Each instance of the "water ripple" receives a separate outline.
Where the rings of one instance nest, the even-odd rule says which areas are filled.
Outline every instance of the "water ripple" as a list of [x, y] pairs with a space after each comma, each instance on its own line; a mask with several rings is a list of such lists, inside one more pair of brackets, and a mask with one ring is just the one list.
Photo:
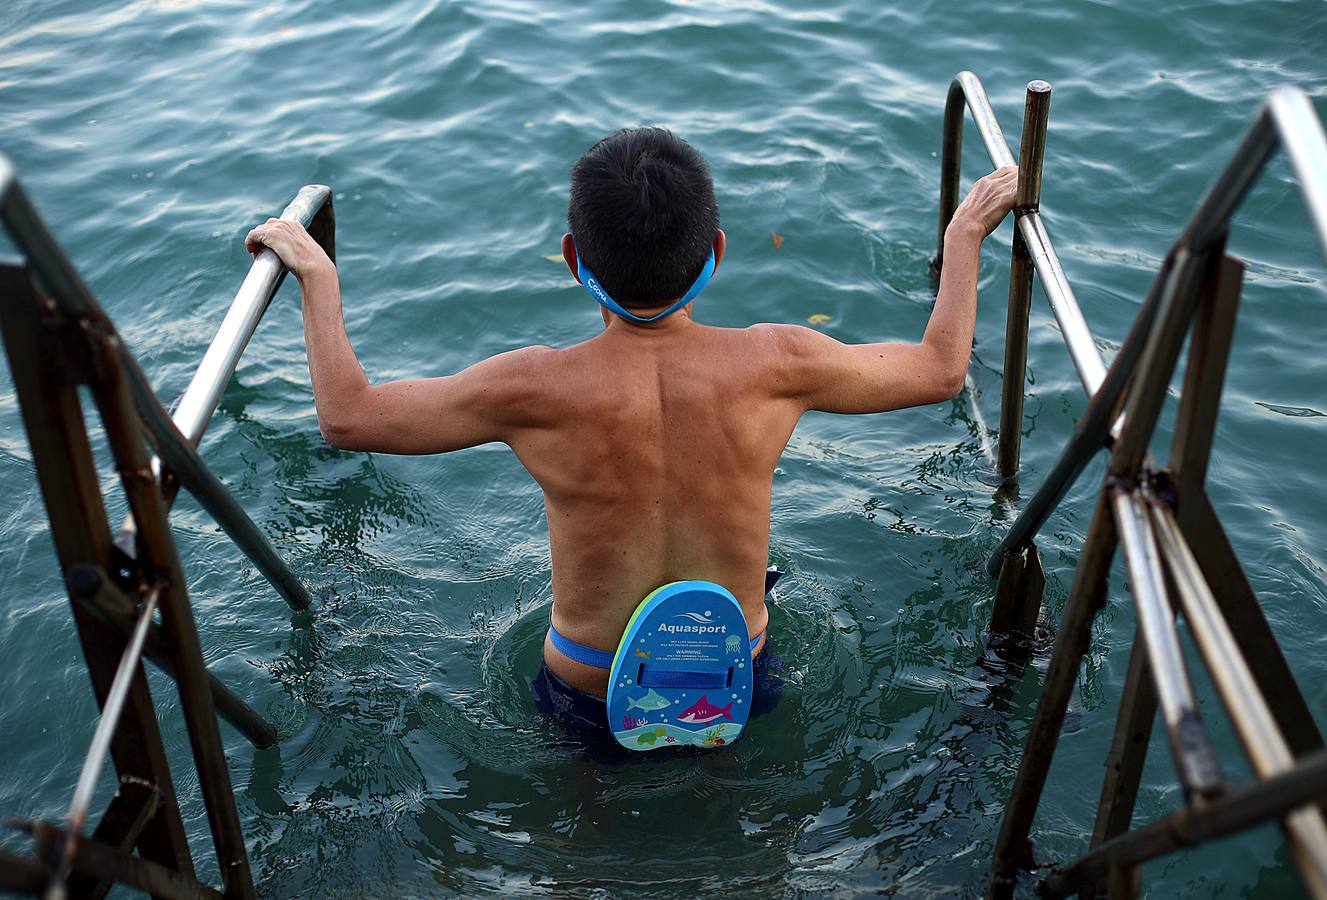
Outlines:
[[[556, 264], [571, 162], [602, 133], [646, 121], [676, 128], [710, 158], [732, 252], [698, 312], [715, 325], [832, 317], [824, 329], [842, 340], [915, 339], [929, 311], [941, 112], [949, 79], [962, 67], [981, 74], [1012, 143], [1030, 77], [1055, 83], [1042, 208], [1101, 348], [1113, 354], [1165, 253], [1271, 87], [1290, 80], [1323, 97], [1326, 24], [1317, 3], [1182, 3], [1162, 15], [1137, 0], [1034, 7], [1002, 0], [961, 11], [936, 3], [651, 0], [575, 11], [517, 0], [478, 4], [407, 0], [236, 5], [218, 0], [140, 0], [111, 8], [79, 0], [19, 1], [0, 10], [0, 147], [166, 397], [185, 385], [248, 261], [239, 239], [310, 181], [334, 186], [347, 325], [369, 371], [379, 379], [446, 372], [526, 342], [571, 343], [597, 328], [597, 315]], [[255, 874], [264, 894], [361, 895], [495, 892], [663, 896], [719, 890], [766, 896], [805, 892], [977, 896], [1041, 677], [980, 652], [992, 585], [980, 570], [1012, 511], [992, 501], [987, 424], [997, 422], [1009, 226], [984, 255], [972, 388], [957, 402], [880, 418], [807, 417], [774, 481], [772, 558], [790, 572], [770, 610], [786, 693], [760, 733], [720, 754], [607, 769], [589, 760], [535, 713], [526, 682], [537, 666], [549, 604], [547, 544], [538, 489], [499, 448], [425, 461], [335, 452], [318, 438], [293, 286], [277, 298], [218, 412], [202, 452], [322, 600], [314, 617], [296, 619], [187, 497], [174, 518], [210, 666], [277, 723], [283, 742], [259, 754], [225, 732]], [[1323, 269], [1288, 167], [1274, 163], [1235, 222], [1231, 247], [1249, 266], [1210, 482], [1295, 673], [1321, 681], [1326, 525], [1320, 515]], [[9, 488], [1, 553], [1, 733], [23, 735], [0, 780], [0, 812], [59, 817], [95, 714], [63, 599], [12, 385], [0, 381], [0, 483]], [[1134, 622], [1117, 572], [1037, 826], [1038, 856], [1067, 859], [1086, 844], [1097, 771], [1108, 739]], [[1084, 407], [1050, 311], [1034, 305], [1022, 482], [1030, 488], [1048, 469]], [[1241, 836], [1239, 853], [1199, 849], [1146, 876], [1159, 896], [1203, 896], [1212, 883], [1270, 893], [1290, 882], [1275, 834]], [[1100, 472], [1093, 467], [1042, 535], [1050, 615], [1063, 604]], [[191, 837], [204, 866], [213, 865], [189, 766], [176, 767]], [[1169, 771], [1147, 771], [1139, 815], [1159, 815], [1177, 803]], [[170, 755], [189, 755], [169, 683], [153, 678]], [[987, 168], [970, 128], [964, 148], [965, 183]]]

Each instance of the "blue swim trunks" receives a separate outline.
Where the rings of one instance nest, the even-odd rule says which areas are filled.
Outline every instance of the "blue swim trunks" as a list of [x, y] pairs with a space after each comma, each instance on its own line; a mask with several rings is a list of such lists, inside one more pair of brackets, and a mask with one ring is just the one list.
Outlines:
[[[605, 700], [572, 687], [551, 671], [545, 662], [530, 686], [537, 711], [554, 719], [573, 737], [584, 744], [595, 755], [605, 755], [615, 758], [646, 754], [632, 754], [617, 743], [609, 727]], [[784, 667], [783, 661], [770, 646], [768, 637], [765, 646], [754, 660], [752, 673], [754, 681], [750, 719], [774, 710], [782, 695], [783, 685], [781, 677]]]

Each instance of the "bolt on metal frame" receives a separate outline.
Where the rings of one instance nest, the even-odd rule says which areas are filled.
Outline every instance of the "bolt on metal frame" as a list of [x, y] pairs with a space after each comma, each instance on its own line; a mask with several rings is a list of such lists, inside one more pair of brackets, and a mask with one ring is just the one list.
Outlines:
[[[165, 411], [140, 367], [40, 219], [6, 159], [0, 155], [0, 219], [24, 257], [0, 259], [0, 326], [73, 616], [101, 713], [64, 825], [35, 821], [12, 822], [34, 835], [35, 857], [0, 851], [0, 889], [59, 897], [101, 896], [116, 882], [162, 897], [253, 897], [254, 889], [217, 722], [219, 714], [260, 749], [276, 742], [276, 729], [207, 670], [167, 515], [180, 486], [188, 489], [294, 610], [307, 609], [312, 597], [259, 529], [197, 454], [198, 443], [253, 332], [287, 272], [270, 249], [259, 253], [173, 416]], [[142, 663], [144, 656], [176, 682], [223, 883], [221, 892], [197, 879]], [[131, 512], [113, 540], [77, 391], [89, 387]], [[306, 226], [330, 256], [334, 251], [334, 218], [329, 188], [312, 184], [302, 189], [282, 215]], [[118, 790], [91, 835], [83, 833], [107, 751], [117, 768]]]
[[[1087, 464], [1102, 449], [1110, 451], [1106, 475], [1052, 649], [1042, 693], [997, 838], [989, 895], [1009, 896], [1019, 870], [1034, 868], [1030, 831], [1096, 612], [1105, 605], [1108, 574], [1117, 546], [1123, 550], [1138, 622], [1089, 852], [1078, 860], [1051, 871], [1041, 884], [1047, 896], [1137, 896], [1142, 861], [1272, 819], [1279, 819], [1304, 886], [1313, 897], [1327, 897], [1327, 750], [1204, 489], [1244, 267], [1224, 252], [1230, 220], [1270, 156], [1280, 147], [1289, 157], [1325, 256], [1327, 252], [1327, 136], [1305, 93], [1282, 87], [1269, 96], [1239, 147], [1170, 251], [1120, 350], [1108, 368], [1100, 357], [1050, 242], [1038, 209], [1050, 86], [1034, 80], [1027, 91], [1007, 325], [999, 464], [1008, 491], [1018, 470], [1032, 268], [1039, 276], [1089, 401], [1062, 455], [1017, 518], [986, 568], [999, 577], [991, 620], [992, 637], [1033, 635], [1044, 582], [1033, 538]], [[941, 242], [956, 205], [965, 103], [995, 166], [1013, 162], [980, 80], [965, 71], [952, 83], [945, 111], [939, 232]], [[1245, 785], [1228, 785], [1197, 709], [1176, 630], [1176, 614], [1182, 613], [1257, 777]], [[1158, 707], [1185, 797], [1184, 808], [1150, 825], [1129, 830], [1142, 767]], [[1161, 468], [1147, 452], [1187, 335], [1189, 350], [1169, 462]]]

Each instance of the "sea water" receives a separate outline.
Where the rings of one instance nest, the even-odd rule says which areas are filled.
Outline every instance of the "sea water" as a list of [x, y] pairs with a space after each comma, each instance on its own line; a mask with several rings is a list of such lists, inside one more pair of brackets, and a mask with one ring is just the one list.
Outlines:
[[[261, 2], [12, 0], [0, 6], [0, 148], [165, 399], [182, 391], [249, 265], [241, 238], [311, 181], [333, 186], [348, 333], [373, 380], [441, 374], [526, 343], [571, 344], [600, 329], [599, 313], [558, 260], [571, 162], [601, 135], [646, 122], [672, 127], [710, 158], [730, 252], [695, 313], [710, 325], [808, 321], [844, 342], [919, 338], [930, 310], [942, 106], [951, 77], [964, 68], [982, 76], [1009, 139], [1016, 144], [1027, 80], [1053, 83], [1042, 211], [1100, 349], [1112, 356], [1163, 257], [1272, 87], [1297, 82], [1325, 109], [1327, 9], [1321, 2], [915, 3], [643, 0], [582, 4], [422, 0]], [[333, 451], [319, 437], [304, 356], [295, 282], [288, 281], [253, 340], [202, 444], [203, 455], [320, 599], [312, 618], [297, 619], [190, 498], [172, 516], [209, 667], [277, 724], [281, 743], [258, 753], [227, 725], [222, 730], [254, 876], [262, 894], [347, 897], [497, 891], [520, 894], [773, 895], [892, 891], [908, 896], [978, 895], [1044, 673], [1045, 654], [1017, 672], [982, 654], [994, 583], [981, 568], [1017, 510], [993, 499], [989, 428], [998, 424], [1010, 225], [984, 251], [970, 389], [953, 402], [874, 417], [806, 416], [775, 475], [771, 559], [788, 571], [769, 623], [786, 663], [783, 703], [732, 747], [617, 768], [594, 765], [536, 715], [529, 693], [550, 608], [548, 546], [539, 491], [502, 446], [425, 459]], [[1327, 454], [1327, 301], [1323, 263], [1285, 160], [1276, 159], [1238, 214], [1229, 245], [1249, 266], [1209, 480], [1211, 493], [1313, 711], [1327, 715], [1327, 535], [1321, 462]], [[62, 817], [96, 718], [7, 369], [0, 399], [0, 816]], [[1135, 624], [1130, 595], [1117, 562], [1033, 831], [1038, 861], [1065, 861], [1086, 847]], [[1143, 867], [1149, 897], [1276, 896], [1299, 888], [1280, 834], [1271, 824]], [[1057, 458], [1085, 401], [1040, 288], [1032, 312], [1022, 480], [1025, 498]], [[1049, 618], [1060, 615], [1103, 469], [1088, 469], [1041, 535]], [[199, 871], [218, 878], [176, 694], [155, 671], [150, 677]], [[1158, 730], [1137, 804], [1138, 822], [1176, 810], [1182, 795]], [[1249, 774], [1209, 680], [1194, 684], [1231, 780]], [[971, 127], [963, 155], [965, 186], [990, 165]], [[108, 467], [102, 470], [113, 520], [124, 512]], [[1154, 449], [1165, 457], [1173, 400]], [[0, 847], [26, 849], [24, 836], [3, 832]], [[95, 807], [114, 789], [108, 766]]]

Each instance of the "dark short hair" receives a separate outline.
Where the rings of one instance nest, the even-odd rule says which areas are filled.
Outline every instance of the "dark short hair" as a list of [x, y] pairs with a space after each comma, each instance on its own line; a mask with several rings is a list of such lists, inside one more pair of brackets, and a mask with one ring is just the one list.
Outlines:
[[700, 273], [712, 248], [719, 225], [719, 214], [707, 162], [691, 145], [664, 128], [648, 127], [621, 130], [597, 142], [572, 167], [568, 223], [581, 259], [611, 296], [625, 307], [650, 307], [667, 303], [683, 295]]

